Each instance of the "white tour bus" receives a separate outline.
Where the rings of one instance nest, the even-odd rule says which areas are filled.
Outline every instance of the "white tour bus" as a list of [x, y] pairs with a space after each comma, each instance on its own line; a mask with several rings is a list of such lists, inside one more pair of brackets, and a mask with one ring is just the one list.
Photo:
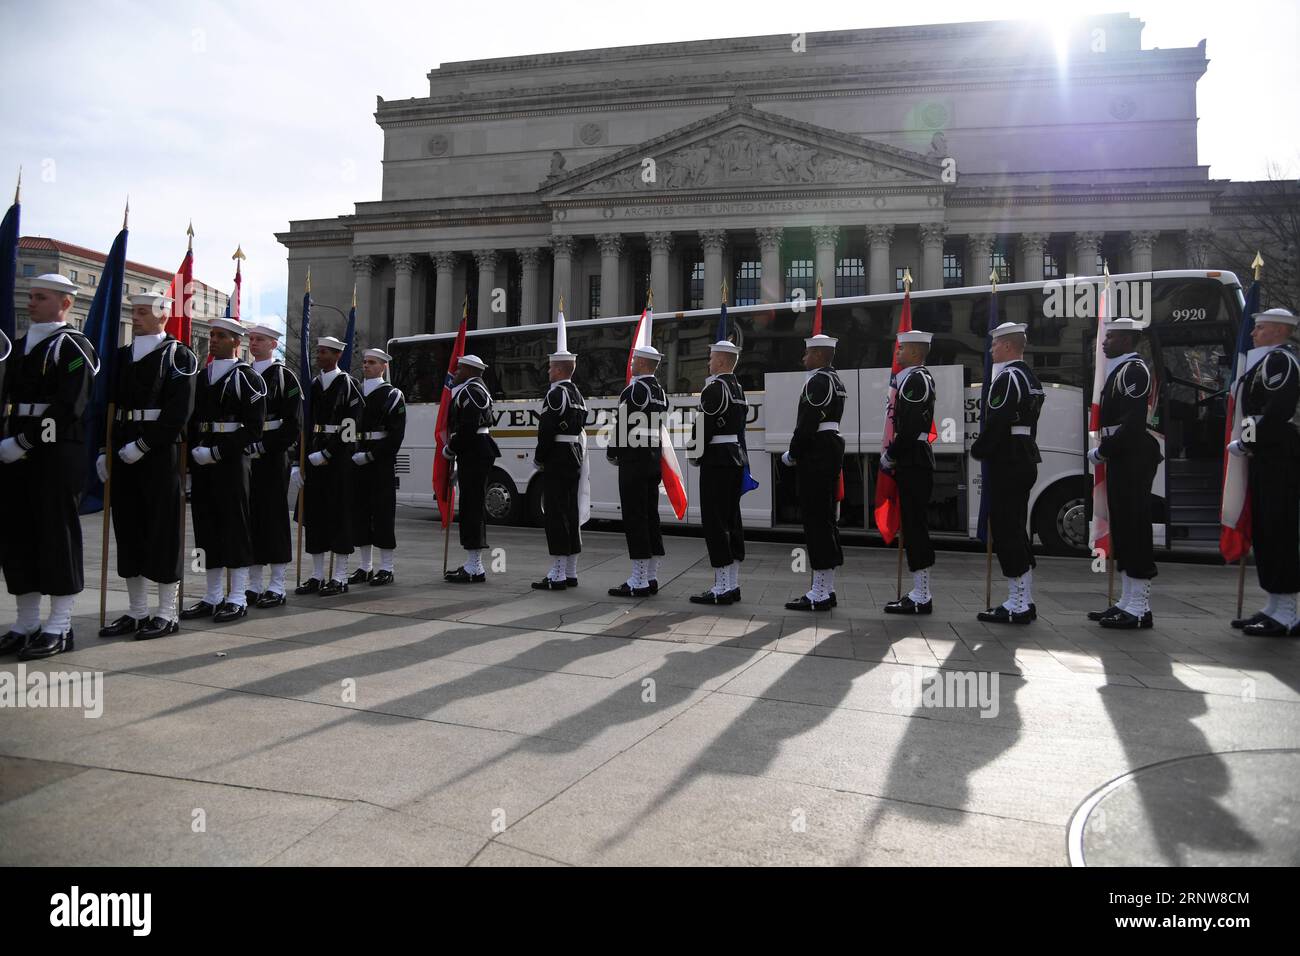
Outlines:
[[[1152, 487], [1156, 540], [1165, 547], [1212, 549], [1217, 543], [1226, 396], [1243, 298], [1237, 278], [1229, 272], [1198, 270], [1112, 275], [1113, 313], [1149, 319], [1152, 328], [1140, 345], [1159, 382], [1151, 425], [1166, 457]], [[1089, 482], [1084, 457], [1096, 329], [1095, 297], [1104, 280], [1096, 275], [998, 286], [999, 321], [1028, 322], [1029, 360], [1047, 391], [1037, 434], [1043, 460], [1030, 502], [1030, 530], [1049, 553], [1086, 553]], [[913, 327], [935, 333], [928, 363], [936, 378], [936, 472], [928, 522], [934, 533], [974, 538], [979, 508], [980, 465], [967, 453], [979, 427], [979, 400], [990, 298], [988, 286], [912, 292]], [[752, 472], [761, 485], [741, 498], [744, 522], [750, 529], [799, 526], [793, 472], [778, 463], [789, 442], [803, 374], [803, 339], [811, 333], [814, 304], [810, 301], [730, 307], [727, 315], [742, 352], [736, 371], [750, 402], [747, 442]], [[874, 532], [871, 500], [902, 293], [824, 300], [824, 330], [840, 340], [835, 364], [849, 393], [840, 432], [846, 443], [842, 528]], [[547, 355], [555, 349], [555, 324], [549, 323], [468, 332], [467, 350], [487, 361], [486, 381], [496, 398], [494, 436], [502, 450], [486, 496], [490, 521], [540, 524], [541, 490], [533, 460], [540, 398], [547, 387]], [[408, 336], [389, 341], [392, 380], [407, 395], [408, 425], [398, 461], [399, 503], [437, 510], [431, 483], [434, 424], [455, 333]], [[575, 381], [589, 401], [592, 518], [620, 520], [616, 475], [595, 438], [623, 387], [628, 351], [637, 315], [568, 323], [568, 348], [579, 355]], [[709, 345], [716, 338], [717, 309], [656, 314], [652, 342], [665, 356], [658, 373], [673, 406], [688, 417], [707, 372]], [[698, 472], [679, 451], [690, 503], [685, 522], [698, 525]], [[660, 509], [669, 527], [676, 521], [665, 496]], [[683, 447], [689, 434], [683, 427], [673, 439]]]

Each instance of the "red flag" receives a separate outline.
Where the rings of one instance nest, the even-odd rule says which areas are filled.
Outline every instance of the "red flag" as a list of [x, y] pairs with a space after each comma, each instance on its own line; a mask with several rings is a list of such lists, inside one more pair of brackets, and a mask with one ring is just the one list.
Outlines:
[[448, 366], [435, 425], [435, 442], [432, 475], [433, 490], [438, 504], [442, 526], [445, 530], [450, 525], [454, 511], [455, 488], [451, 478], [451, 464], [443, 453], [448, 439], [447, 421], [450, 412], [454, 375], [461, 357], [464, 353], [467, 327], [467, 307], [466, 303]]
[[[1098, 296], [1098, 319], [1094, 361], [1094, 381], [1089, 416], [1089, 427], [1090, 449], [1100, 445], [1100, 404], [1106, 378], [1106, 360], [1103, 350], [1110, 278], [1107, 266], [1103, 287]], [[1090, 525], [1090, 550], [1095, 557], [1098, 552], [1108, 558], [1112, 555], [1109, 528], [1109, 511], [1106, 490], [1106, 468], [1105, 461], [1094, 465], [1093, 516]]]
[[234, 281], [234, 292], [233, 297], [230, 301], [230, 317], [236, 321], [240, 320], [241, 289], [242, 285], [241, 263], [237, 260], [237, 269]]
[[[665, 423], [660, 423], [661, 477], [665, 491], [676, 516], [680, 521], [684, 518], [687, 508], [687, 498], [683, 475]], [[633, 379], [632, 362], [635, 348], [642, 345], [647, 346], [651, 345], [653, 316], [652, 307], [648, 304], [641, 314], [631, 345], [627, 362], [625, 382], [629, 385]]]
[[193, 251], [189, 248], [168, 290], [168, 295], [172, 300], [171, 313], [165, 328], [166, 332], [188, 347], [193, 347], [192, 332], [192, 300], [194, 291], [193, 278]]

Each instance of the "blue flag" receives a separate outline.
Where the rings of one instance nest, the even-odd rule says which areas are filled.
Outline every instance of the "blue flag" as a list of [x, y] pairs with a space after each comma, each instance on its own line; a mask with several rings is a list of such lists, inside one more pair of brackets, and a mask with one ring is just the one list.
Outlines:
[[[989, 313], [983, 367], [983, 378], [981, 390], [979, 420], [982, 434], [985, 414], [992, 376], [992, 360], [991, 356], [992, 332], [999, 324], [996, 291], [996, 286], [990, 296]], [[989, 483], [989, 469], [987, 461], [980, 462], [981, 485], [980, 506], [977, 521], [977, 537], [982, 542], [987, 542], [987, 534], [991, 491]]]
[[356, 309], [354, 305], [349, 312], [344, 340], [345, 346], [338, 367], [350, 375], [351, 371], [353, 351], [355, 339]]
[[[758, 488], [760, 483], [752, 476], [749, 463], [745, 433], [746, 429], [743, 427], [739, 437], [742, 453], [745, 459], [742, 482], [742, 495]], [[725, 298], [721, 306], [716, 342], [729, 341], [729, 333]]]
[[16, 200], [5, 215], [0, 227], [0, 331], [12, 342], [16, 335], [15, 294], [19, 233], [20, 205]]
[[305, 432], [310, 426], [310, 409], [312, 369], [310, 345], [310, 311], [311, 307], [310, 288], [310, 279], [308, 279], [308, 291], [304, 292], [302, 311], [302, 320], [300, 330], [300, 371], [303, 407], [303, 427]]
[[91, 402], [86, 412], [87, 432], [87, 480], [80, 508], [81, 515], [102, 511], [104, 490], [94, 465], [100, 448], [106, 444], [106, 423], [120, 340], [122, 320], [122, 304], [125, 293], [125, 267], [128, 231], [124, 227], [116, 238], [105, 261], [100, 281], [89, 309], [83, 332], [97, 352], [100, 364], [94, 381]]

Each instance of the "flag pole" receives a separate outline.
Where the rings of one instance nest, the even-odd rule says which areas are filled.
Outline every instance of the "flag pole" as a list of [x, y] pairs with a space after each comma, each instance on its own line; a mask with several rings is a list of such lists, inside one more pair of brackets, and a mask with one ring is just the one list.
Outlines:
[[[301, 569], [302, 562], [304, 512], [304, 493], [306, 470], [305, 471], [306, 415], [300, 415], [299, 442], [299, 486], [297, 498], [296, 514], [297, 520], [296, 567], [297, 587], [302, 585]], [[306, 383], [307, 391], [311, 386], [309, 368], [301, 368], [300, 373]], [[306, 276], [305, 291], [309, 295], [311, 287], [309, 266]], [[303, 398], [304, 409], [306, 407], [309, 394], [305, 392]]]
[[183, 436], [180, 445], [180, 454], [178, 466], [180, 479], [180, 486], [179, 547], [181, 552], [182, 564], [178, 585], [177, 612], [184, 608], [185, 578], [187, 572], [186, 549], [187, 540], [186, 521], [187, 510], [186, 503], [187, 458], [188, 451], [186, 440]]
[[[902, 573], [904, 549], [903, 530], [900, 524], [897, 540], [897, 563], [896, 600], [902, 600]], [[910, 272], [910, 268], [905, 267], [903, 281], [906, 296], [910, 294], [910, 286], [913, 282]]]
[[[1244, 600], [1244, 586], [1247, 549], [1243, 549], [1238, 562], [1237, 612], [1236, 616], [1240, 619], [1242, 617]], [[1251, 264], [1255, 283], [1259, 281], [1264, 263], [1261, 255], [1257, 249], [1256, 255]], [[1237, 383], [1233, 381], [1232, 388], [1236, 387]]]
[[106, 600], [111, 502], [111, 481], [113, 468], [112, 463], [113, 456], [112, 437], [113, 421], [115, 417], [115, 402], [109, 401], [107, 408], [107, 415], [105, 439], [106, 477], [104, 484], [103, 518], [101, 564], [100, 609], [99, 617], [101, 629], [106, 625]]
[[[986, 518], [984, 530], [986, 541], [985, 607], [991, 609], [991, 571], [993, 551], [991, 527], [991, 521]], [[992, 294], [996, 296], [997, 288], [998, 272], [995, 267], [990, 274], [990, 281], [992, 288]], [[988, 487], [981, 487], [981, 499], [989, 494]], [[991, 389], [991, 382], [985, 382], [985, 389]], [[982, 508], [981, 510], [987, 515], [987, 509]], [[986, 347], [991, 350], [991, 342]], [[981, 408], [981, 417], [985, 411]]]

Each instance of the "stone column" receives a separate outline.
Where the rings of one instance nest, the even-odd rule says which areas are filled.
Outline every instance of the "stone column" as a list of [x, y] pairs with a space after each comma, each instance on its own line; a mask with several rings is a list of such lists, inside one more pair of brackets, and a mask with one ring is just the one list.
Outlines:
[[704, 308], [719, 308], [721, 303], [721, 285], [723, 278], [723, 251], [726, 244], [726, 232], [722, 230], [700, 230], [699, 235], [704, 257], [703, 296]]
[[1185, 252], [1185, 265], [1192, 269], [1203, 269], [1208, 267], [1209, 257], [1214, 241], [1215, 235], [1214, 230], [1209, 228], [1194, 228], [1185, 231], [1182, 238]]
[[375, 266], [374, 257], [364, 255], [352, 257], [351, 264], [354, 270], [356, 295], [359, 322], [367, 324], [369, 341], [380, 348], [386, 341], [386, 329], [383, 315], [373, 310], [373, 298], [372, 279]]
[[496, 271], [500, 256], [496, 249], [476, 250], [474, 255], [478, 268], [478, 295], [476, 320], [478, 329], [487, 329], [505, 325], [507, 315], [503, 312], [497, 313], [492, 312], [493, 292], [497, 288]]
[[604, 318], [620, 315], [620, 299], [619, 295], [621, 255], [624, 247], [623, 237], [619, 234], [600, 234], [595, 237], [601, 257], [600, 315]]
[[783, 301], [785, 293], [783, 287], [781, 265], [781, 247], [783, 232], [782, 227], [761, 227], [756, 231], [761, 254], [760, 302], [771, 303]]
[[400, 253], [392, 256], [396, 276], [394, 303], [394, 318], [393, 337], [411, 336], [413, 327], [412, 306], [412, 284], [416, 258], [412, 253]]
[[554, 235], [549, 238], [553, 260], [553, 290], [557, 308], [562, 300], [566, 311], [566, 317], [570, 314], [576, 314], [576, 305], [572, 300], [570, 285], [572, 276], [572, 257], [576, 243], [574, 236], [562, 235]]
[[921, 250], [921, 274], [917, 287], [921, 290], [943, 288], [943, 246], [947, 228], [944, 223], [923, 223], [918, 226]]
[[835, 294], [836, 243], [838, 236], [838, 227], [831, 225], [811, 227], [815, 250], [814, 289], [810, 291], [810, 297], [816, 298], [816, 281], [821, 280], [823, 287], [824, 298], [833, 298]]
[[992, 271], [992, 254], [995, 236], [991, 234], [972, 234], [967, 237], [968, 258], [970, 274], [967, 279], [966, 285], [988, 285]]
[[1153, 267], [1153, 247], [1159, 236], [1158, 231], [1144, 230], [1130, 232], [1129, 239], [1130, 265], [1127, 271], [1134, 272], [1151, 272]]
[[458, 326], [458, 316], [455, 312], [454, 292], [455, 272], [458, 254], [454, 252], [430, 253], [430, 258], [436, 270], [435, 308], [434, 331], [439, 333], [455, 331]]
[[[655, 309], [666, 312], [675, 311], [675, 306], [672, 300], [670, 288], [670, 257], [674, 236], [669, 232], [651, 232], [645, 236], [651, 255], [651, 286]], [[641, 305], [635, 302], [634, 306]]]
[[884, 294], [894, 291], [894, 285], [890, 258], [893, 232], [893, 225], [872, 225], [865, 228], [869, 250], [869, 273], [868, 292], [873, 295]]
[[515, 250], [521, 261], [521, 295], [520, 324], [525, 325], [550, 321], [552, 317], [549, 313], [549, 309], [538, 315], [538, 287], [541, 250], [535, 247], [526, 247]]
[[1023, 272], [1017, 278], [1023, 281], [1042, 281], [1044, 277], [1044, 256], [1049, 235], [1041, 233], [1026, 233], [1019, 237], [1018, 244], [1023, 266]]
[[1104, 233], [1094, 231], [1074, 233], [1073, 240], [1073, 246], [1075, 257], [1075, 275], [1086, 276], [1101, 274], [1102, 269], [1096, 265], [1096, 260]]

